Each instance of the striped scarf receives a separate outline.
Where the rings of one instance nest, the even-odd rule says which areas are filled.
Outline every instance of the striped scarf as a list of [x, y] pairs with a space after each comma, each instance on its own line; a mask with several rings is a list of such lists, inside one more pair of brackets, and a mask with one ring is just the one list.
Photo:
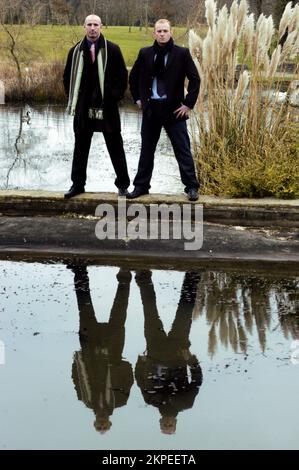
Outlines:
[[[79, 43], [78, 43], [74, 50], [72, 58], [72, 62], [70, 78], [69, 98], [68, 100], [67, 111], [70, 115], [74, 116], [77, 103], [84, 63], [83, 56], [83, 48], [82, 48], [84, 39]], [[104, 48], [100, 48], [97, 58], [98, 72], [100, 89], [102, 95], [102, 99], [104, 99], [104, 82], [107, 63], [108, 54], [107, 49], [107, 41], [103, 36], [104, 42]]]

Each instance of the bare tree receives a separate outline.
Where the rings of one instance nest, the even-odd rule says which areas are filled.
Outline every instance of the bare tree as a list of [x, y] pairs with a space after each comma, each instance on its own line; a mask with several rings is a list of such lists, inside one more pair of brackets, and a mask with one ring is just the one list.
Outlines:
[[137, 4], [136, 0], [127, 0], [126, 3], [127, 24], [129, 27], [129, 32], [131, 32], [131, 29], [134, 24], [135, 21], [137, 16], [136, 14], [136, 10]]
[[[30, 3], [35, 3], [33, 2], [22, 2], [18, 0], [12, 0], [8, 1], [0, 0], [0, 26], [4, 34], [4, 38], [2, 41], [0, 48], [5, 50], [8, 58], [14, 65], [16, 69], [16, 75], [18, 82], [19, 89], [22, 96], [24, 89], [24, 81], [23, 72], [24, 66], [28, 65], [31, 60], [35, 57], [37, 53], [33, 46], [27, 46], [25, 37], [26, 32], [34, 26], [40, 19], [38, 12], [37, 5], [31, 7]], [[22, 25], [22, 23], [26, 18], [26, 23]]]
[[110, 21], [109, 14], [111, 3], [109, 0], [94, 0], [94, 7], [92, 11], [94, 13], [101, 17], [103, 23], [107, 28]]
[[52, 0], [48, 3], [50, 4], [52, 20], [52, 23], [61, 24], [65, 24], [69, 23], [70, 8], [68, 4], [63, 0]]

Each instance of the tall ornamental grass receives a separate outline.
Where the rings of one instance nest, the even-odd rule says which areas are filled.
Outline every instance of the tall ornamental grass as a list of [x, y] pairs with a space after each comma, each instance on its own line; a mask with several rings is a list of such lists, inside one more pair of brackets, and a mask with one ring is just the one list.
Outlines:
[[205, 4], [208, 29], [205, 37], [201, 38], [194, 29], [189, 32], [189, 46], [201, 78], [201, 86], [199, 98], [191, 121], [192, 137], [196, 162], [204, 194], [221, 194], [239, 197], [261, 197], [272, 196], [286, 198], [299, 198], [299, 142], [298, 115], [289, 102], [289, 89], [284, 100], [280, 91], [281, 85], [285, 78], [284, 73], [277, 72], [279, 66], [288, 61], [298, 62], [299, 42], [299, 4], [292, 8], [292, 2], [288, 3], [281, 19], [278, 32], [275, 31], [272, 16], [265, 17], [262, 13], [255, 23], [253, 14], [248, 14], [248, 4], [246, 0], [234, 1], [229, 11], [225, 5], [218, 12], [215, 0], [206, 0]]

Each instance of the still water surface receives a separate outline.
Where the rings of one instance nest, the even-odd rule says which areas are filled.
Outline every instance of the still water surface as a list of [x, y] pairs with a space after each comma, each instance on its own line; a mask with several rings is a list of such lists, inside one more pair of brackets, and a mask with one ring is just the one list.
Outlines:
[[294, 276], [200, 269], [196, 271], [183, 272], [171, 270], [128, 269], [124, 267], [78, 264], [2, 261], [0, 265], [1, 280], [0, 295], [0, 339], [5, 348], [5, 363], [0, 366], [1, 399], [0, 404], [0, 449], [253, 449], [298, 448], [299, 376], [299, 279]]
[[[65, 107], [51, 106], [26, 107], [0, 106], [0, 189], [38, 189], [58, 191], [63, 191], [69, 188], [74, 140], [72, 124], [73, 119], [65, 113]], [[178, 168], [170, 142], [163, 130], [157, 149], [152, 184], [152, 192], [175, 193], [183, 191]], [[95, 133], [92, 142], [88, 165], [87, 191], [103, 191], [114, 192], [116, 189], [114, 185], [115, 174], [101, 133]], [[140, 139], [141, 113], [132, 108], [121, 108], [121, 118], [122, 132], [127, 159], [129, 174], [132, 182], [136, 174], [140, 150]], [[23, 122], [26, 118], [26, 110], [30, 110], [30, 123]]]

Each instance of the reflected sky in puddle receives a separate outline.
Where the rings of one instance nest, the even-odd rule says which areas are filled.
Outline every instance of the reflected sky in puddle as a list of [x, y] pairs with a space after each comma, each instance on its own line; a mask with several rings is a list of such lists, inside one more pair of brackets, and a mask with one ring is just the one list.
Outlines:
[[[57, 106], [43, 106], [22, 108], [10, 106], [0, 106], [0, 189], [38, 189], [63, 191], [69, 188], [74, 140], [72, 124], [72, 118], [65, 113], [65, 108]], [[178, 168], [169, 140], [163, 130], [157, 149], [152, 184], [152, 192], [175, 193], [183, 191]], [[101, 133], [95, 133], [92, 143], [88, 165], [87, 191], [102, 191], [115, 192], [114, 182], [115, 176], [109, 156]], [[121, 111], [122, 132], [131, 182], [136, 174], [140, 150], [140, 139], [141, 113], [137, 112], [133, 108], [123, 107]], [[26, 109], [30, 109], [30, 124], [26, 122]]]
[[5, 348], [5, 364], [0, 366], [1, 397], [0, 408], [0, 449], [179, 449], [298, 448], [298, 419], [299, 365], [296, 360], [299, 336], [299, 308], [298, 277], [202, 270], [186, 272], [142, 269], [136, 270], [105, 266], [54, 263], [50, 264], [1, 261], [0, 312], [0, 338]]

